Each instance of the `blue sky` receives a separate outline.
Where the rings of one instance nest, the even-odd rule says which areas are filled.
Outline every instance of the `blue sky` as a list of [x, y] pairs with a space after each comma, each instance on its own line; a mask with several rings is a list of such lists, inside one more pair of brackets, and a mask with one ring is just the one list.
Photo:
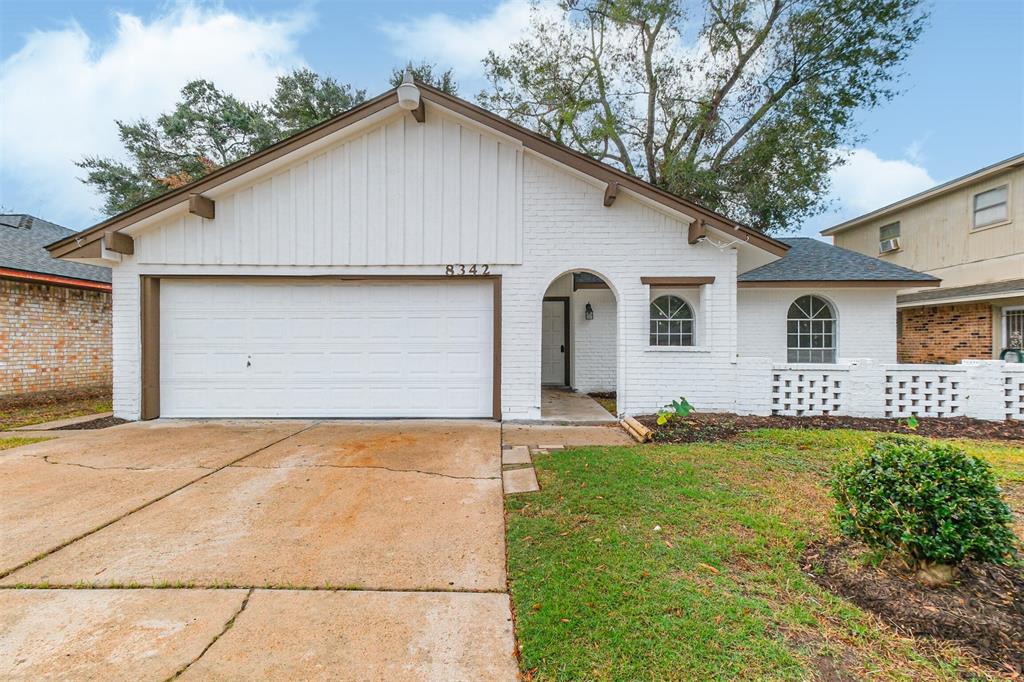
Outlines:
[[[275, 75], [303, 64], [374, 93], [384, 90], [392, 66], [422, 58], [455, 68], [463, 96], [472, 96], [484, 86], [479, 60], [489, 48], [500, 49], [518, 36], [528, 17], [527, 0], [488, 2], [278, 2], [266, 1], [203, 3], [123, 1], [0, 0], [0, 204], [5, 210], [31, 213], [80, 230], [100, 220], [99, 200], [75, 179], [82, 173], [71, 163], [86, 154], [116, 155], [118, 147], [113, 120], [152, 116], [170, 107], [180, 86], [193, 77], [206, 77], [244, 98], [263, 98], [272, 90]], [[1024, 151], [1024, 2], [1017, 0], [932, 1], [930, 24], [904, 68], [903, 95], [879, 109], [859, 114], [862, 141], [848, 151], [850, 162], [833, 174], [832, 210], [802, 226], [805, 235], [938, 183]]]

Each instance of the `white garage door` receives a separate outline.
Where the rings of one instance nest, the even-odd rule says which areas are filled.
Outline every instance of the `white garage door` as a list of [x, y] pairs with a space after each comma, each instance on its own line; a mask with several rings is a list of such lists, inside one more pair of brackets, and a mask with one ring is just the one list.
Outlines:
[[484, 417], [492, 415], [493, 331], [493, 295], [490, 281], [369, 282], [227, 279], [162, 279], [160, 286], [160, 414], [166, 417]]

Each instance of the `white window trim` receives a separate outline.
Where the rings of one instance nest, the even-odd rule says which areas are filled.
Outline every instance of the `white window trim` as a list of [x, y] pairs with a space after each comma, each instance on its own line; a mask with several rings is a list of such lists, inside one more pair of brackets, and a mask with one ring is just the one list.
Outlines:
[[[784, 320], [785, 330], [784, 335], [787, 364], [803, 366], [817, 364], [828, 366], [833, 366], [839, 363], [840, 357], [840, 315], [838, 306], [830, 297], [814, 292], [803, 292], [792, 298], [785, 308], [785, 315]], [[810, 296], [818, 298], [826, 302], [831, 309], [833, 324], [833, 346], [834, 354], [832, 363], [789, 361], [789, 335], [788, 324], [790, 320], [789, 315], [789, 310], [796, 301], [806, 296]], [[795, 349], [799, 350], [814, 350], [812, 349]]]
[[[878, 240], [879, 250], [882, 242], [887, 240], [881, 239], [881, 229], [895, 225], [898, 227], [896, 238], [902, 243], [902, 227], [901, 220], [890, 221], [877, 227]], [[879, 252], [878, 257], [886, 257], [898, 253], [903, 250], [901, 246], [891, 251], [885, 252]]]
[[[992, 182], [968, 194], [968, 217], [969, 233], [979, 232], [993, 228], [1003, 226], [1012, 223], [1013, 209], [1012, 202], [1013, 186], [1010, 178], [1003, 178], [1003, 179]], [[1006, 201], [1007, 213], [1007, 218], [996, 222], [988, 223], [976, 227], [974, 223], [975, 217], [975, 198], [980, 194], [1003, 187], [1004, 185], [1007, 189], [1007, 197]]]
[[[703, 296], [704, 284], [691, 287], [648, 286], [649, 292], [646, 319], [647, 342], [644, 349], [656, 352], [709, 352], [704, 343]], [[650, 305], [656, 299], [667, 295], [676, 296], [684, 301], [690, 308], [693, 315], [693, 345], [687, 346], [651, 346], [650, 341]]]

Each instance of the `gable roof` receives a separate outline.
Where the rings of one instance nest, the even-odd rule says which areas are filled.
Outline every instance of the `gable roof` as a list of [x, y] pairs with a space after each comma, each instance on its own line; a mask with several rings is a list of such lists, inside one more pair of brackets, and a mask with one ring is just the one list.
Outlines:
[[823, 236], [830, 236], [894, 212], [951, 192], [969, 184], [974, 183], [1024, 165], [1024, 154], [1019, 154], [964, 175], [867, 213], [821, 231]]
[[786, 238], [782, 239], [791, 249], [782, 258], [739, 275], [737, 281], [748, 286], [768, 286], [783, 283], [830, 283], [840, 286], [860, 285], [867, 286], [938, 286], [941, 280], [931, 275], [916, 271], [811, 238]]
[[[106, 267], [76, 263], [52, 258], [45, 247], [56, 240], [75, 235], [74, 230], [25, 214], [0, 214], [0, 270], [42, 274], [92, 282], [111, 283], [111, 269]], [[17, 274], [8, 273], [11, 277]]]
[[[423, 100], [448, 109], [520, 141], [526, 148], [609, 184], [623, 187], [673, 210], [692, 216], [698, 222], [777, 255], [783, 255], [788, 248], [785, 244], [690, 201], [670, 193], [618, 169], [598, 161], [468, 102], [417, 81]], [[101, 239], [104, 233], [117, 232], [141, 220], [182, 203], [192, 194], [202, 193], [397, 104], [397, 90], [393, 88], [331, 119], [294, 135], [250, 156], [218, 169], [195, 181], [165, 193], [69, 237], [58, 240], [47, 247], [55, 257], [69, 256], [71, 252]]]

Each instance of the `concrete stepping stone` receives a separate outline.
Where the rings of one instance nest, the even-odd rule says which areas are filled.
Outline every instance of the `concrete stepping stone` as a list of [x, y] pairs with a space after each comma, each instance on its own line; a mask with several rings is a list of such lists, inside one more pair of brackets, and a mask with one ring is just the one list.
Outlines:
[[528, 446], [514, 446], [503, 450], [502, 456], [502, 465], [532, 464]]
[[526, 468], [503, 471], [503, 481], [504, 491], [505, 495], [530, 492], [535, 492], [540, 490], [534, 468]]

